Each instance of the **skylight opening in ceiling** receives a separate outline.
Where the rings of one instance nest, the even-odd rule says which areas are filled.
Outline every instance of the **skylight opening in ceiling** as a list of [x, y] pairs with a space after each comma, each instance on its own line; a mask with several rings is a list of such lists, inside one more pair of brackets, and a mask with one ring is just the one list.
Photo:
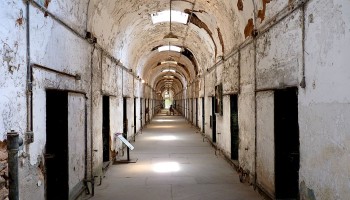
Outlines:
[[[164, 22], [170, 22], [170, 10], [163, 10], [165, 11], [156, 12], [158, 13], [151, 14], [152, 22], [154, 24]], [[189, 15], [180, 11], [171, 10], [171, 22], [175, 22], [185, 24], [187, 24]]]
[[179, 64], [175, 61], [163, 61], [162, 60], [161, 65], [166, 64], [172, 64], [176, 65]]
[[175, 73], [177, 71], [173, 69], [165, 69], [161, 71], [164, 72], [171, 72]]
[[160, 52], [165, 51], [170, 51], [181, 52], [182, 48], [177, 46], [169, 45], [171, 46], [167, 45], [165, 45], [158, 48], [159, 53]]

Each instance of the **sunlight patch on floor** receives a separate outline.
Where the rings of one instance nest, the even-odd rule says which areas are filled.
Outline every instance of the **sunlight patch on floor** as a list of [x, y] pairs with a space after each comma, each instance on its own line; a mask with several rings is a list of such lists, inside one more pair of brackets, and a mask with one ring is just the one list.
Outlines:
[[178, 137], [171, 135], [161, 135], [163, 136], [158, 136], [148, 137], [148, 140], [152, 140], [165, 141], [169, 141], [178, 140]]
[[159, 163], [155, 163], [152, 168], [154, 172], [161, 173], [167, 173], [176, 172], [180, 171], [180, 167], [179, 163], [175, 162], [161, 162]]

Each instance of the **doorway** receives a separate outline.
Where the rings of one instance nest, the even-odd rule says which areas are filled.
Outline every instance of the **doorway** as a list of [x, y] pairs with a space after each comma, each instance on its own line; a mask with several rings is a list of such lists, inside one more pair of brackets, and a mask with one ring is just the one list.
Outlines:
[[195, 110], [196, 114], [195, 112], [195, 117], [196, 123], [195, 124], [197, 128], [198, 126], [198, 98], [196, 98], [195, 101]]
[[238, 99], [237, 95], [230, 95], [230, 121], [231, 139], [231, 159], [234, 160], [238, 160], [239, 142], [239, 135], [238, 116]]
[[134, 128], [134, 135], [136, 135], [137, 126], [136, 128], [137, 121], [136, 123], [137, 119], [137, 118], [136, 114], [137, 116], [136, 108], [137, 98], [134, 98], [134, 126], [133, 124]]
[[46, 199], [51, 199], [55, 200], [68, 199], [69, 195], [68, 174], [68, 92], [63, 91], [51, 90], [46, 90], [46, 140], [45, 155], [46, 177]]
[[128, 139], [128, 133], [127, 135], [128, 129], [128, 125], [127, 110], [127, 98], [125, 97], [123, 97], [123, 134], [124, 138]]
[[109, 162], [110, 160], [110, 100], [109, 96], [103, 96], [103, 103], [102, 101], [103, 107], [103, 111], [102, 115], [103, 119], [102, 124], [102, 130], [103, 148], [103, 162]]
[[205, 106], [204, 97], [200, 98], [202, 99], [202, 132], [205, 133]]
[[214, 95], [212, 98], [212, 142], [215, 143], [216, 143], [216, 116], [215, 112], [216, 102], [216, 98]]
[[143, 108], [142, 103], [143, 99], [141, 97], [140, 100], [140, 127], [142, 130], [143, 126], [142, 119], [143, 121], [142, 117], [143, 119], [143, 111], [142, 113]]
[[299, 189], [299, 167], [300, 163], [299, 154], [299, 138], [298, 115], [298, 105], [297, 88], [291, 88], [287, 89], [274, 91], [274, 108], [275, 148], [275, 171], [276, 199], [295, 199], [298, 197]]
[[147, 100], [146, 98], [144, 104], [145, 102], [145, 114], [144, 119], [145, 117], [145, 124], [147, 124], [147, 117], [148, 109], [147, 104]]

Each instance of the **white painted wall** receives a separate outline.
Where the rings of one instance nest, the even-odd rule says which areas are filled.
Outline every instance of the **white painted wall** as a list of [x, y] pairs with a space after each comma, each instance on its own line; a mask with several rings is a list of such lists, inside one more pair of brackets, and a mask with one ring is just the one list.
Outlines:
[[350, 195], [350, 186], [349, 181], [350, 173], [349, 169], [350, 157], [349, 158], [350, 150], [350, 92], [349, 88], [350, 82], [349, 54], [350, 38], [350, 1], [326, 1], [314, 0], [306, 5], [305, 22], [305, 42], [306, 86], [305, 90], [300, 90], [299, 95], [299, 116], [300, 138], [301, 143], [300, 147], [301, 155], [300, 179], [301, 189], [305, 197], [307, 192], [312, 193], [316, 199], [326, 200], [327, 199], [348, 199]]
[[257, 152], [257, 183], [265, 189], [270, 194], [275, 195], [275, 176], [274, 171], [275, 161], [274, 126], [274, 91], [269, 91], [267, 92], [261, 92], [257, 93], [256, 97], [257, 105], [257, 146], [256, 148]]
[[255, 54], [255, 50], [252, 44], [241, 50], [240, 69], [240, 92], [238, 96], [238, 112], [239, 134], [239, 164], [242, 169], [251, 173], [249, 175], [252, 179], [255, 175], [255, 123], [255, 72], [254, 60]]
[[85, 167], [85, 95], [78, 94], [72, 93], [68, 93], [68, 157], [69, 189], [69, 193], [75, 193], [79, 191], [83, 185]]
[[26, 129], [26, 102], [25, 98], [26, 84], [26, 53], [23, 49], [27, 48], [26, 47], [25, 15], [25, 7], [23, 3], [18, 3], [8, 0], [0, 1], [0, 16], [1, 20], [0, 25], [0, 140], [3, 141], [6, 137], [7, 132], [10, 132], [12, 129], [18, 132], [22, 136]]

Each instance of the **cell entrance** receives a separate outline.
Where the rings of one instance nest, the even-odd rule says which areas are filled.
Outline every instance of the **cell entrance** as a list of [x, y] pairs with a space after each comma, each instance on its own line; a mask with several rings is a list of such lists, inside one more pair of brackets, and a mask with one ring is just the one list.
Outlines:
[[103, 114], [102, 112], [103, 118], [102, 129], [103, 147], [103, 162], [109, 162], [110, 160], [110, 100], [109, 96], [103, 96]]
[[45, 155], [46, 177], [46, 199], [60, 200], [69, 199], [68, 171], [68, 92], [53, 90], [46, 90], [46, 140]]
[[216, 143], [216, 116], [215, 112], [216, 104], [216, 98], [214, 95], [212, 98], [212, 117], [211, 115], [212, 121], [212, 142], [215, 143]]
[[239, 135], [238, 116], [238, 100], [237, 95], [230, 95], [230, 121], [231, 139], [231, 159], [234, 160], [238, 160], [239, 142]]
[[127, 136], [128, 129], [128, 125], [127, 110], [127, 99], [125, 96], [123, 99], [123, 134], [124, 138], [126, 138], [127, 140], [128, 134]]
[[274, 98], [274, 106], [275, 126], [274, 124], [275, 132], [275, 171], [276, 199], [297, 199], [299, 191], [298, 187], [299, 179], [299, 137], [298, 114], [298, 105], [297, 88], [292, 88], [288, 89], [275, 91]]
[[136, 105], [137, 101], [137, 98], [134, 98], [134, 126], [133, 124], [134, 128], [133, 126], [134, 130], [134, 135], [136, 135], [137, 127], [136, 128], [137, 120], [137, 114], [136, 109], [137, 109]]
[[202, 131], [204, 134], [205, 130], [205, 106], [204, 97], [200, 98], [202, 99]]

